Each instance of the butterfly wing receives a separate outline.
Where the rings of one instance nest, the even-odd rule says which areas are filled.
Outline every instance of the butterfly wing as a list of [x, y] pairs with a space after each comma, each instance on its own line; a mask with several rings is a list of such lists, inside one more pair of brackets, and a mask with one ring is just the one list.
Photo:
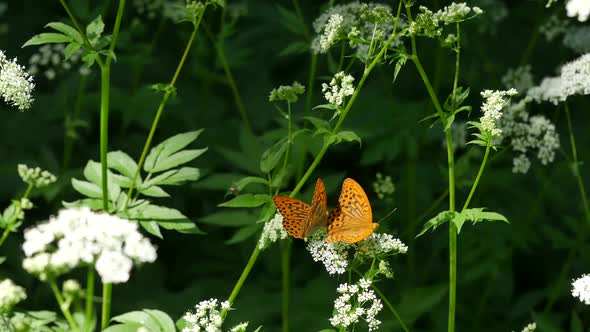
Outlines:
[[343, 182], [342, 191], [340, 195], [338, 205], [333, 209], [328, 217], [328, 233], [327, 242], [341, 242], [354, 243], [362, 240], [370, 235], [380, 224], [372, 222], [372, 210], [367, 195], [359, 184], [352, 179], [348, 178]]
[[305, 237], [312, 235], [315, 231], [325, 225], [327, 220], [328, 215], [327, 206], [327, 196], [325, 187], [323, 181], [318, 177], [314, 191], [311, 208], [308, 220], [304, 223], [304, 227], [303, 231]]
[[311, 207], [302, 201], [292, 198], [284, 196], [273, 196], [273, 202], [283, 217], [283, 228], [291, 235], [297, 238], [305, 238], [305, 228], [311, 212]]

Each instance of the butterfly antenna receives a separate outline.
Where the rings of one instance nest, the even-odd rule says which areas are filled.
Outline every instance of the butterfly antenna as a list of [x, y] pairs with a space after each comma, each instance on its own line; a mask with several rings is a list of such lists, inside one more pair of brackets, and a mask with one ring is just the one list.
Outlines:
[[397, 208], [395, 208], [390, 212], [384, 217], [382, 218], [377, 222], [379, 223], [390, 216], [391, 214], [397, 210]]

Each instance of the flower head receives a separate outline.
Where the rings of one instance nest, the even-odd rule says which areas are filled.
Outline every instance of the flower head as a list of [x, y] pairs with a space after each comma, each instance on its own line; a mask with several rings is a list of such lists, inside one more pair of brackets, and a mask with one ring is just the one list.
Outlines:
[[590, 52], [573, 61], [564, 65], [561, 69], [561, 73], [562, 83], [561, 88], [564, 96], [569, 96], [577, 94], [584, 95], [590, 94]]
[[347, 75], [342, 71], [337, 73], [330, 82], [329, 85], [325, 83], [322, 84], [322, 92], [324, 92], [324, 96], [329, 103], [334, 106], [342, 106], [346, 97], [352, 95], [355, 89], [353, 83], [354, 79], [351, 75]]
[[31, 168], [24, 164], [18, 164], [18, 171], [19, 175], [24, 182], [32, 185], [36, 188], [41, 188], [49, 185], [56, 182], [57, 178], [51, 173], [45, 170], [40, 169], [39, 167]]
[[312, 256], [312, 259], [316, 262], [320, 262], [325, 266], [326, 270], [330, 275], [337, 274], [341, 274], [345, 273], [348, 266], [348, 251], [349, 245], [341, 242], [329, 243], [325, 242], [325, 231], [319, 231], [310, 237], [307, 245], [307, 249]]
[[0, 284], [0, 314], [3, 313], [10, 312], [15, 305], [25, 299], [27, 298], [26, 293], [24, 288], [17, 285], [13, 283], [13, 281], [9, 279], [4, 279]]
[[342, 23], [344, 19], [342, 16], [343, 15], [335, 14], [331, 15], [324, 29], [323, 33], [320, 37], [320, 52], [324, 53], [341, 37], [341, 33]]
[[590, 275], [586, 274], [572, 282], [572, 296], [579, 298], [581, 302], [585, 303], [586, 305], [590, 305]]
[[23, 262], [23, 268], [32, 274], [36, 275], [42, 280], [65, 273], [74, 268], [83, 265], [94, 264], [103, 282], [114, 283], [126, 282], [129, 278], [130, 271], [134, 263], [154, 262], [156, 258], [156, 250], [149, 240], [139, 233], [137, 224], [106, 213], [96, 213], [87, 208], [65, 209], [60, 211], [56, 217], [52, 217], [46, 222], [38, 225], [25, 231], [23, 249], [27, 257]]
[[296, 80], [292, 85], [288, 86], [281, 86], [272, 90], [269, 97], [269, 102], [278, 101], [285, 101], [289, 103], [294, 103], [298, 101], [299, 95], [303, 95], [305, 91], [305, 87], [298, 82]]
[[261, 236], [259, 240], [258, 245], [259, 249], [263, 250], [271, 244], [279, 240], [284, 239], [288, 237], [288, 233], [284, 229], [282, 224], [283, 220], [283, 217], [280, 213], [276, 213], [274, 217], [269, 221], [265, 223]]
[[407, 253], [408, 247], [400, 240], [387, 233], [374, 233], [365, 239], [355, 244], [355, 257], [362, 259], [367, 258], [371, 258], [382, 257], [388, 255], [392, 255], [400, 253], [403, 254]]
[[[481, 14], [484, 12], [478, 7], [470, 7], [463, 3], [452, 3], [449, 5], [436, 12], [433, 12], [424, 6], [419, 6], [420, 13], [416, 15], [416, 17], [410, 28], [410, 33], [422, 35], [433, 38], [441, 36], [443, 31], [444, 26], [461, 22]], [[473, 15], [469, 16], [472, 11]]]
[[371, 288], [372, 282], [364, 278], [359, 280], [356, 284], [351, 285], [346, 283], [340, 285], [336, 290], [340, 295], [335, 301], [333, 315], [330, 319], [330, 323], [335, 327], [341, 327], [345, 328], [357, 323], [362, 319], [367, 323], [369, 331], [376, 330], [382, 322], [375, 318], [383, 307], [380, 299], [378, 299], [375, 293]]
[[230, 305], [228, 301], [222, 302], [216, 299], [212, 298], [211, 299], [202, 301], [195, 305], [194, 312], [186, 312], [183, 318], [187, 322], [187, 326], [181, 332], [198, 332], [202, 331], [209, 332], [221, 332], [221, 328], [223, 321], [220, 311], [229, 309]]
[[586, 0], [568, 0], [566, 5], [567, 17], [577, 17], [580, 22], [585, 22], [590, 15], [590, 2]]
[[506, 96], [510, 97], [515, 95], [518, 93], [514, 88], [507, 91], [500, 91], [486, 90], [481, 93], [485, 100], [482, 106], [483, 115], [480, 119], [481, 127], [484, 132], [489, 132], [493, 136], [498, 136], [501, 134], [501, 130], [496, 126], [496, 122], [501, 118], [503, 109], [509, 104], [509, 100], [505, 99]]
[[2, 50], [0, 50], [0, 94], [6, 103], [17, 108], [21, 111], [27, 110], [31, 107], [33, 100], [32, 93], [35, 86], [32, 76], [26, 72], [24, 67], [19, 65], [16, 58], [9, 61]]
[[390, 196], [394, 193], [395, 189], [391, 176], [383, 176], [379, 171], [376, 175], [376, 180], [373, 184], [374, 191], [380, 199], [384, 199], [386, 196]]

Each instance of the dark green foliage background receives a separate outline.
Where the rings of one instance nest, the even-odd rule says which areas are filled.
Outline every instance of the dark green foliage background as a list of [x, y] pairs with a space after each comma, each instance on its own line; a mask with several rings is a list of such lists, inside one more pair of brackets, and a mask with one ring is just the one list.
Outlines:
[[[570, 280], [590, 271], [590, 252], [579, 192], [569, 163], [570, 148], [564, 114], [550, 104], [534, 105], [532, 112], [545, 114], [557, 124], [563, 146], [554, 163], [544, 168], [535, 163], [528, 175], [511, 174], [513, 153], [507, 152], [494, 159], [485, 172], [472, 206], [483, 206], [507, 216], [511, 223], [487, 223], [465, 227], [459, 237], [457, 326], [459, 331], [515, 331], [535, 319], [541, 331], [586, 331], [590, 326], [589, 309], [570, 295]], [[369, 79], [342, 128], [355, 131], [363, 140], [362, 145], [347, 143], [332, 147], [312, 177], [325, 178], [331, 206], [335, 203], [343, 177], [353, 177], [367, 189], [377, 220], [395, 207], [397, 211], [381, 225], [380, 231], [392, 232], [410, 246], [408, 255], [395, 258], [396, 279], [379, 284], [414, 331], [442, 331], [446, 330], [448, 265], [447, 225], [414, 240], [423, 222], [446, 208], [446, 200], [424, 216], [430, 206], [446, 189], [446, 152], [443, 148], [441, 126], [430, 128], [417, 121], [433, 110], [416, 70], [409, 62], [393, 84], [392, 66], [378, 68]], [[272, 141], [254, 138], [244, 132], [232, 95], [210, 39], [202, 29], [177, 85], [178, 96], [168, 104], [155, 139], [156, 143], [179, 132], [205, 128], [196, 145], [209, 147], [209, 152], [191, 164], [207, 173], [199, 182], [171, 190], [172, 198], [160, 201], [182, 211], [208, 233], [202, 236], [165, 232], [164, 240], [152, 239], [159, 246], [159, 260], [134, 272], [128, 284], [114, 286], [114, 314], [145, 308], [160, 308], [176, 319], [197, 302], [212, 297], [227, 298], [255, 245], [256, 236], [236, 244], [226, 244], [237, 229], [212, 225], [206, 217], [216, 212], [236, 212], [218, 207], [233, 181], [258, 170], [259, 155]], [[0, 198], [5, 205], [24, 188], [15, 170], [18, 163], [42, 166], [59, 176], [59, 184], [33, 198], [36, 207], [27, 216], [27, 227], [57, 212], [62, 202], [79, 198], [69, 184], [89, 159], [99, 160], [99, 76], [95, 69], [89, 78], [81, 104], [86, 127], [79, 129], [69, 168], [63, 169], [64, 139], [64, 115], [73, 111], [81, 78], [74, 71], [54, 81], [38, 77], [33, 109], [23, 113], [2, 106], [0, 125]], [[110, 150], [123, 150], [137, 159], [161, 97], [147, 87], [170, 80], [191, 30], [190, 24], [176, 24], [140, 17], [128, 3], [112, 70]], [[279, 52], [302, 38], [285, 29], [277, 6], [293, 11], [291, 1], [240, 1], [248, 9], [225, 44], [227, 57], [257, 137], [278, 129], [284, 135], [284, 122], [267, 100], [271, 88], [297, 80], [306, 85], [309, 69], [309, 54], [279, 56]], [[463, 25], [463, 47], [460, 86], [471, 86], [472, 119], [478, 119], [481, 89], [502, 89], [500, 79], [507, 69], [531, 62], [536, 81], [555, 72], [557, 66], [578, 56], [562, 47], [559, 40], [549, 44], [535, 31], [553, 12], [565, 18], [563, 2], [546, 9], [544, 1], [505, 1], [510, 13], [492, 32], [480, 32], [479, 24], [493, 24], [485, 15]], [[292, 331], [315, 331], [328, 327], [337, 285], [345, 279], [329, 277], [321, 265], [313, 262], [302, 241], [293, 241], [291, 319]], [[251, 321], [251, 326], [264, 325], [263, 331], [279, 331], [280, 323], [281, 279], [279, 245], [263, 252], [237, 299], [229, 322]], [[1, 49], [25, 62], [36, 49], [19, 47], [51, 21], [68, 21], [58, 1], [12, 0], [1, 20], [8, 24], [9, 32], [0, 36]], [[20, 308], [33, 309], [56, 308], [47, 286], [25, 274], [20, 267], [22, 235], [11, 236], [1, 251], [9, 259], [0, 266], [0, 276], [11, 278], [28, 289], [29, 298]], [[440, 49], [435, 41], [419, 39], [420, 54], [429, 75], [438, 78], [439, 99], [444, 99], [451, 89], [454, 58], [448, 49]], [[462, 148], [457, 151], [458, 203], [462, 205], [483, 154], [482, 148]], [[576, 97], [571, 102], [580, 158], [590, 159], [588, 98]], [[71, 1], [83, 24], [103, 12], [108, 33], [113, 24], [115, 1]], [[380, 201], [371, 189], [377, 171], [393, 177], [396, 187], [393, 201]], [[320, 56], [313, 98], [315, 104], [323, 103], [319, 86], [335, 73], [326, 56]], [[308, 29], [327, 3], [305, 0], [300, 2]], [[400, 330], [393, 318], [385, 308], [380, 315], [384, 332]], [[209, 10], [204, 23], [215, 32], [221, 10]], [[320, 137], [304, 139], [314, 152], [321, 146]], [[245, 153], [237, 160], [227, 160], [227, 149]], [[297, 117], [303, 116], [304, 102], [299, 101], [294, 110]], [[434, 9], [444, 4], [435, 1], [417, 1]], [[351, 72], [359, 80], [363, 68], [356, 65]], [[570, 255], [571, 264], [560, 278], [560, 271]], [[308, 200], [312, 181], [308, 181], [303, 197]], [[582, 165], [582, 175], [589, 179], [588, 165]], [[140, 18], [140, 24], [129, 30], [133, 18]], [[314, 115], [325, 116], [324, 110], [313, 110]]]

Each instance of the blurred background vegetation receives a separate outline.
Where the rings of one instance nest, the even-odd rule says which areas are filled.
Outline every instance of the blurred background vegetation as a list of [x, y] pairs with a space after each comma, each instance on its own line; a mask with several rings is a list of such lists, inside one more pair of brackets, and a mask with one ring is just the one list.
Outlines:
[[[272, 88], [298, 81], [307, 86], [311, 57], [307, 49], [314, 19], [330, 4], [326, 1], [229, 1], [224, 15], [220, 9], [208, 11], [177, 85], [178, 96], [168, 104], [154, 140], [158, 142], [177, 133], [205, 128], [197, 144], [209, 147], [208, 152], [190, 165], [201, 168], [204, 177], [194, 184], [171, 188], [172, 198], [161, 201], [189, 215], [207, 235], [188, 235], [165, 231], [163, 240], [152, 238], [159, 246], [159, 260], [136, 271], [129, 283], [114, 287], [113, 314], [144, 308], [159, 308], [177, 318], [196, 303], [209, 297], [226, 298], [245, 265], [261, 229], [253, 213], [216, 207], [233, 194], [227, 190], [244, 175], [262, 175], [258, 166], [261, 152], [286, 131], [278, 114], [267, 98]], [[533, 105], [533, 113], [545, 114], [556, 123], [561, 139], [561, 152], [548, 167], [536, 163], [526, 175], [511, 173], [513, 152], [497, 153], [485, 172], [472, 206], [483, 206], [507, 216], [511, 223], [487, 223], [464, 228], [459, 237], [457, 325], [460, 331], [516, 331], [534, 319], [543, 331], [581, 331], [590, 328], [590, 311], [570, 295], [570, 280], [590, 271], [590, 255], [580, 196], [569, 162], [570, 148], [563, 110], [547, 103]], [[397, 210], [379, 229], [396, 235], [409, 245], [408, 255], [395, 257], [396, 278], [379, 284], [414, 331], [442, 331], [446, 329], [448, 267], [447, 226], [415, 239], [422, 223], [446, 208], [446, 158], [441, 127], [417, 122], [433, 110], [417, 71], [408, 64], [393, 83], [393, 66], [378, 68], [369, 79], [342, 128], [355, 131], [363, 142], [340, 144], [330, 150], [313, 176], [325, 179], [331, 206], [335, 203], [342, 179], [352, 177], [364, 186], [371, 200], [376, 221], [395, 207]], [[56, 213], [62, 202], [80, 198], [70, 185], [89, 159], [99, 160], [99, 76], [96, 70], [82, 77], [75, 66], [70, 71], [58, 71], [51, 81], [42, 71], [37, 75], [34, 107], [23, 114], [2, 105], [0, 125], [0, 198], [4, 205], [25, 189], [18, 176], [16, 164], [23, 163], [48, 169], [59, 177], [58, 184], [32, 198], [37, 207], [28, 214], [27, 226]], [[147, 8], [148, 1], [130, 0], [128, 4], [112, 70], [110, 150], [121, 150], [138, 159], [161, 96], [148, 86], [170, 80], [191, 32], [190, 24], [175, 24], [164, 16], [160, 7]], [[502, 89], [501, 78], [508, 69], [530, 63], [535, 81], [554, 74], [557, 66], [578, 56], [558, 40], [547, 41], [538, 30], [553, 14], [566, 21], [564, 6], [560, 1], [547, 9], [544, 1], [479, 0], [469, 4], [482, 6], [486, 14], [463, 25], [463, 47], [460, 85], [471, 87], [472, 118], [479, 118], [480, 90]], [[291, 323], [292, 331], [315, 331], [328, 327], [337, 285], [345, 279], [329, 277], [321, 265], [312, 261], [302, 241], [293, 241]], [[229, 315], [229, 322], [248, 321], [266, 331], [280, 330], [281, 279], [279, 245], [263, 252]], [[59, 1], [11, 0], [0, 2], [0, 44], [10, 58], [16, 56], [23, 65], [38, 49], [20, 47], [32, 36], [43, 31], [46, 22], [68, 21]], [[30, 309], [56, 308], [48, 288], [22, 271], [22, 233], [9, 238], [3, 249], [9, 259], [0, 266], [0, 274], [27, 288], [29, 297], [21, 306]], [[442, 99], [451, 91], [454, 55], [435, 41], [419, 39], [421, 58]], [[458, 147], [458, 198], [464, 200], [483, 154], [482, 148]], [[580, 159], [590, 158], [589, 99], [580, 96], [571, 102]], [[84, 25], [102, 12], [108, 30], [112, 26], [116, 1], [71, 0], [71, 6]], [[319, 56], [312, 105], [324, 103], [319, 86], [337, 70], [330, 56]], [[371, 188], [377, 172], [391, 176], [396, 188], [392, 197], [381, 200]], [[384, 309], [380, 316], [383, 331], [400, 330], [394, 318]], [[223, 65], [225, 61], [232, 74], [243, 105], [237, 103]], [[311, 154], [322, 146], [319, 138], [306, 138], [297, 144], [309, 144]], [[447, 4], [442, 0], [417, 1], [435, 10]], [[252, 130], [245, 129], [238, 107], [244, 107]], [[296, 117], [304, 116], [305, 100], [294, 106]], [[308, 181], [302, 198], [309, 199], [314, 181]], [[358, 79], [363, 69], [354, 65], [350, 73]], [[582, 165], [582, 175], [589, 177], [587, 165]], [[304, 22], [297, 20], [298, 6]], [[311, 111], [321, 116], [325, 109]]]

